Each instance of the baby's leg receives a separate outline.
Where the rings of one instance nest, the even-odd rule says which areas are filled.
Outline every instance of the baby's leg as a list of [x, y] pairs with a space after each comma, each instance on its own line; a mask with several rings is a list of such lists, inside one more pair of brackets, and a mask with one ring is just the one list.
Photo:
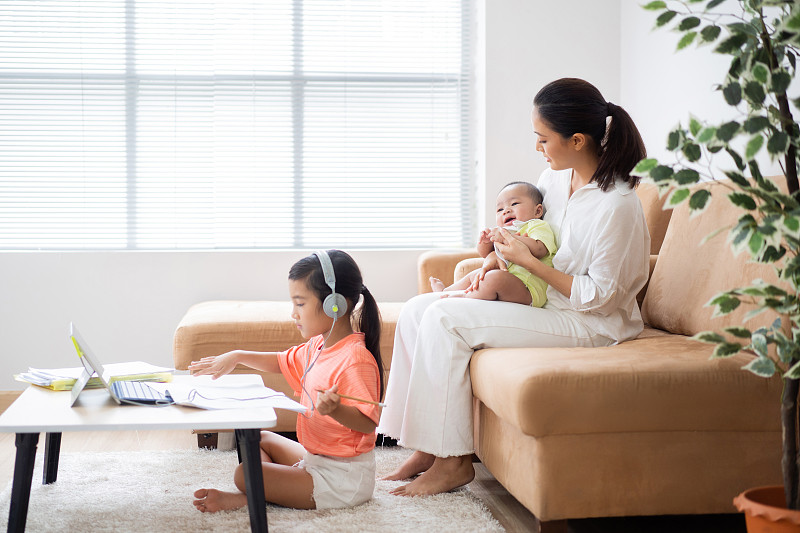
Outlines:
[[444, 284], [437, 278], [431, 277], [430, 280], [433, 292], [439, 292], [462, 291], [472, 285], [474, 278], [480, 270], [476, 269], [469, 273], [465, 276], [458, 280], [448, 287], [444, 287]]
[[509, 272], [500, 270], [493, 270], [486, 273], [485, 277], [480, 283], [477, 290], [466, 293], [466, 297], [471, 298], [494, 301], [494, 300], [531, 305], [532, 298], [529, 290], [521, 280]]

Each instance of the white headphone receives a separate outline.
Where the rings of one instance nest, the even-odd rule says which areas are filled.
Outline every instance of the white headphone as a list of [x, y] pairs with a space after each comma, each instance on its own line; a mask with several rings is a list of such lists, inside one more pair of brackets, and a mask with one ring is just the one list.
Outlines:
[[327, 252], [322, 250], [314, 252], [321, 264], [325, 282], [331, 289], [332, 293], [326, 297], [323, 303], [323, 310], [325, 314], [335, 320], [344, 316], [348, 308], [347, 300], [340, 294], [336, 293], [335, 286], [336, 281], [335, 274], [332, 262]]

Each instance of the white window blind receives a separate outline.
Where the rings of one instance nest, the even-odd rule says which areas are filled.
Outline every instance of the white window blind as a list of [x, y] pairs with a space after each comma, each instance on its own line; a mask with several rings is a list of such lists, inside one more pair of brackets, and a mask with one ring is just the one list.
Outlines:
[[0, 2], [0, 249], [190, 249], [335, 247], [350, 248], [460, 246], [472, 242], [470, 219], [473, 191], [469, 133], [471, 8], [469, 0], [217, 0], [88, 0], [8, 1]]

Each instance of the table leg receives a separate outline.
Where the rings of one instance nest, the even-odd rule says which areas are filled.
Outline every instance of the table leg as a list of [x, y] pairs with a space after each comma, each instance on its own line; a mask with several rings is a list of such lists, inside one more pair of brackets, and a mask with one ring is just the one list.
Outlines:
[[36, 451], [40, 433], [17, 433], [15, 444], [17, 448], [8, 523], [8, 532], [24, 532], [26, 523]]
[[236, 429], [235, 433], [237, 442], [240, 448], [245, 477], [245, 484], [250, 518], [251, 532], [256, 533], [267, 532], [268, 530], [262, 468], [261, 464], [260, 441], [260, 429]]
[[44, 460], [43, 479], [42, 483], [47, 484], [54, 483], [57, 478], [62, 433], [46, 433]]

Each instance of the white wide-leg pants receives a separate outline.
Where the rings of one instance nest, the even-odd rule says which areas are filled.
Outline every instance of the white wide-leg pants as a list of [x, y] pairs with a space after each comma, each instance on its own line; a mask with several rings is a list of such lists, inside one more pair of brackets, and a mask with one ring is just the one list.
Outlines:
[[398, 319], [388, 384], [378, 432], [399, 440], [400, 445], [440, 457], [461, 456], [473, 453], [472, 387], [469, 372], [470, 357], [475, 350], [490, 347], [510, 347], [543, 346], [552, 347], [605, 346], [613, 344], [613, 340], [590, 331], [582, 322], [578, 312], [558, 310], [552, 307], [535, 308], [514, 303], [487, 301], [465, 298], [443, 298], [436, 292], [416, 296], [406, 303]]

